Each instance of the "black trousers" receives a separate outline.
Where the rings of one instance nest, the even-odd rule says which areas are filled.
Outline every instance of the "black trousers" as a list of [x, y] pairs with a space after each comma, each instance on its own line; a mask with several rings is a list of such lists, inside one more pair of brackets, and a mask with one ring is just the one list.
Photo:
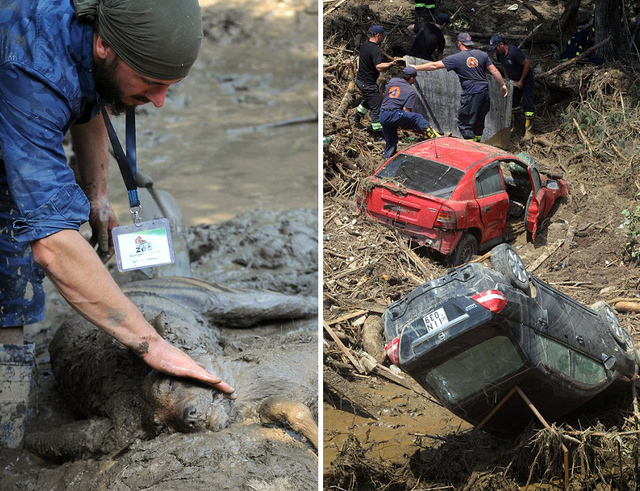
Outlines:
[[460, 105], [458, 117], [458, 127], [461, 134], [464, 139], [479, 139], [482, 135], [484, 128], [484, 124], [485, 118], [490, 109], [490, 103], [488, 88], [481, 92], [474, 94], [461, 95], [460, 100]]
[[382, 100], [379, 88], [377, 84], [366, 84], [360, 81], [356, 80], [356, 85], [363, 95], [363, 99], [360, 105], [369, 110], [371, 123], [379, 123], [380, 108]]

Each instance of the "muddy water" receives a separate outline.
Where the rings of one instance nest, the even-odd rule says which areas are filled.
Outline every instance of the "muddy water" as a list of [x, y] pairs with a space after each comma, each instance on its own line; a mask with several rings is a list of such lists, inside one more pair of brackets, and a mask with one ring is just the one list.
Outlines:
[[[138, 165], [149, 173], [157, 188], [169, 191], [181, 206], [186, 226], [224, 221], [240, 213], [258, 208], [285, 209], [318, 206], [318, 122], [289, 125], [267, 130], [252, 131], [257, 125], [318, 116], [317, 7], [315, 2], [271, 1], [255, 3], [244, 0], [228, 3], [215, 0], [202, 0], [205, 37], [198, 60], [186, 79], [172, 87], [162, 108], [142, 107], [137, 116]], [[116, 162], [110, 164], [110, 197], [121, 223], [129, 223], [126, 195]], [[124, 129], [123, 118], [119, 118], [114, 124], [122, 136]]]
[[416, 441], [423, 437], [426, 443], [432, 441], [426, 435], [436, 436], [454, 432], [459, 429], [468, 429], [469, 425], [445, 409], [401, 386], [377, 379], [356, 383], [358, 393], [367, 395], [372, 407], [378, 408], [373, 414], [377, 419], [361, 416], [345, 410], [340, 410], [328, 404], [323, 404], [323, 435], [324, 439], [323, 466], [325, 470], [329, 469], [349, 435], [355, 435], [367, 451], [367, 456], [384, 459], [389, 462], [402, 463], [418, 448]]

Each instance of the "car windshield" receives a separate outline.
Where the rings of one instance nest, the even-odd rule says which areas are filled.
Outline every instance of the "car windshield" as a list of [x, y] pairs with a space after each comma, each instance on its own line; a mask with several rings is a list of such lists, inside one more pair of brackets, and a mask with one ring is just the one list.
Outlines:
[[524, 366], [524, 362], [510, 339], [505, 336], [495, 336], [457, 355], [426, 374], [425, 379], [429, 386], [433, 388], [441, 400], [451, 403], [455, 403], [516, 372]]
[[446, 199], [450, 198], [457, 185], [464, 174], [462, 171], [440, 163], [414, 156], [402, 154], [398, 154], [375, 175], [378, 177], [392, 179], [402, 184], [409, 189], [425, 194]]

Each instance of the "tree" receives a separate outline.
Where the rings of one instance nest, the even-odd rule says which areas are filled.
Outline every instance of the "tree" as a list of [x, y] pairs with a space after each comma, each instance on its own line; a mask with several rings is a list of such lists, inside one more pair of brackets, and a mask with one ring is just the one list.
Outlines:
[[626, 34], [628, 31], [624, 29], [623, 10], [624, 6], [620, 0], [595, 0], [594, 5], [594, 20], [595, 36], [594, 43], [596, 44], [611, 36], [611, 41], [605, 44], [597, 50], [597, 55], [606, 60], [619, 59], [628, 52], [628, 39]]

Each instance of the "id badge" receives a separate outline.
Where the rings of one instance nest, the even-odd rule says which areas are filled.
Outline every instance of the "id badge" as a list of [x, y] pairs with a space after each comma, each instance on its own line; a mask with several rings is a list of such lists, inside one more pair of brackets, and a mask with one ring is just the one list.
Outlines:
[[116, 227], [112, 230], [118, 269], [121, 272], [169, 264], [175, 261], [170, 230], [169, 219], [164, 218], [130, 225]]

